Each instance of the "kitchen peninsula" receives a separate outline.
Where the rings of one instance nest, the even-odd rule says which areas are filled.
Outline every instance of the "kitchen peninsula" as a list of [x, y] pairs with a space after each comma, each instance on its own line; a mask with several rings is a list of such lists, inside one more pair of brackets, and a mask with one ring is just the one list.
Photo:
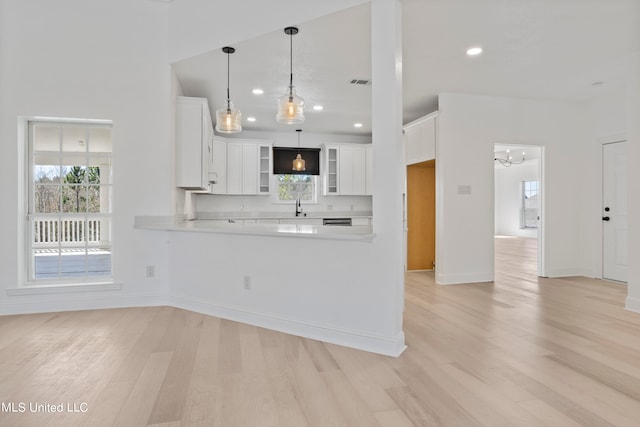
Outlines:
[[[135, 228], [140, 229], [163, 231], [209, 233], [232, 234], [259, 236], [291, 237], [370, 241], [375, 237], [372, 231], [370, 214], [359, 212], [351, 212], [349, 216], [344, 213], [335, 213], [331, 215], [321, 215], [315, 214], [300, 218], [284, 217], [280, 215], [266, 213], [240, 214], [220, 214], [216, 216], [211, 215], [189, 221], [178, 217], [137, 216], [135, 220]], [[328, 225], [338, 219], [352, 225]]]

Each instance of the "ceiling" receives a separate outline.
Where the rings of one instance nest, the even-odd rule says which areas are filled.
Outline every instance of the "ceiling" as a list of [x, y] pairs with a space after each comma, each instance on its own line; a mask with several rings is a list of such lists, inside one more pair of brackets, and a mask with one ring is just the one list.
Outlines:
[[[403, 0], [403, 116], [406, 123], [436, 110], [438, 93], [469, 93], [573, 101], [583, 101], [621, 87], [624, 83], [626, 55], [640, 51], [640, 0]], [[371, 85], [356, 85], [349, 83], [354, 79], [371, 80], [370, 4], [366, 3], [307, 22], [290, 24], [299, 26], [300, 34], [293, 36], [293, 62], [294, 86], [305, 101], [306, 121], [298, 127], [311, 132], [337, 134], [371, 134]], [[286, 92], [289, 76], [289, 37], [280, 30], [234, 44], [237, 52], [230, 56], [230, 77], [231, 99], [242, 112], [244, 130], [286, 131], [295, 127], [275, 123], [276, 98]], [[220, 108], [226, 99], [227, 58], [218, 45], [215, 50], [174, 64], [175, 73], [186, 96], [207, 97], [212, 110]], [[469, 46], [481, 46], [485, 51], [475, 58], [464, 54]], [[263, 88], [264, 95], [252, 95], [253, 88]], [[323, 111], [313, 111], [313, 105], [323, 105]], [[249, 116], [257, 118], [252, 124], [246, 120]], [[353, 128], [356, 122], [363, 123], [362, 128]]]

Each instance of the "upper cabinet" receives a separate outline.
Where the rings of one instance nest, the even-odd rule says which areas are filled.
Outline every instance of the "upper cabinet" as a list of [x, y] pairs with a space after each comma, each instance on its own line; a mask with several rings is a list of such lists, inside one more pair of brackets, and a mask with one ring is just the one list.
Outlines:
[[404, 132], [403, 139], [405, 147], [405, 163], [408, 165], [418, 163], [429, 160], [435, 159], [435, 151], [437, 131], [437, 117], [438, 113], [435, 112], [414, 121], [408, 124], [403, 127]]
[[223, 193], [221, 187], [219, 191], [211, 191], [216, 194], [249, 195], [269, 194], [270, 190], [269, 184], [272, 158], [271, 153], [271, 141], [239, 139], [226, 139], [226, 192]]
[[203, 98], [178, 97], [176, 104], [176, 186], [182, 188], [190, 190], [209, 190], [209, 178], [208, 174], [211, 161], [213, 136], [213, 129], [207, 100]]
[[323, 190], [323, 195], [370, 195], [372, 192], [372, 159], [371, 144], [341, 144], [337, 145], [324, 145], [324, 172], [323, 177], [324, 181]]
[[207, 99], [201, 98], [177, 97], [176, 106], [176, 186], [187, 190], [217, 194], [270, 194], [270, 178], [272, 163], [272, 141], [261, 140], [226, 138], [214, 135]]

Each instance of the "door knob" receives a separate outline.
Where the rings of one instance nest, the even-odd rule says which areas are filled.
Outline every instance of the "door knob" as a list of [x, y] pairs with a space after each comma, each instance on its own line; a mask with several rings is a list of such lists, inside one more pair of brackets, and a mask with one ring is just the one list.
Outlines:
[[609, 221], [610, 219], [610, 217], [608, 216], [606, 216], [601, 219], [604, 221]]
[[605, 212], [609, 212], [610, 210], [610, 208], [608, 207], [606, 207], [604, 208]]

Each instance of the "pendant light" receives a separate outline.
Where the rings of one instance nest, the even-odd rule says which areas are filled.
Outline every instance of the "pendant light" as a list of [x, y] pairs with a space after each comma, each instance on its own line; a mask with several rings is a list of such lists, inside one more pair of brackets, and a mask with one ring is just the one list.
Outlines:
[[227, 54], [227, 96], [226, 105], [216, 111], [216, 131], [223, 133], [236, 133], [242, 131], [241, 116], [241, 112], [233, 107], [233, 104], [230, 99], [229, 81], [230, 67], [230, 55], [234, 53], [235, 49], [232, 47], [223, 47], [222, 51]]
[[286, 93], [277, 99], [278, 110], [276, 116], [276, 121], [282, 123], [291, 124], [304, 122], [304, 100], [296, 94], [293, 84], [292, 61], [292, 41], [293, 35], [298, 34], [299, 31], [297, 27], [288, 27], [284, 29], [285, 34], [290, 35], [290, 81]]
[[302, 129], [298, 129], [296, 130], [298, 137], [298, 152], [295, 159], [293, 161], [293, 166], [292, 170], [298, 172], [304, 171], [306, 170], [305, 165], [305, 160], [303, 159], [299, 150], [300, 148], [300, 135], [302, 131]]

